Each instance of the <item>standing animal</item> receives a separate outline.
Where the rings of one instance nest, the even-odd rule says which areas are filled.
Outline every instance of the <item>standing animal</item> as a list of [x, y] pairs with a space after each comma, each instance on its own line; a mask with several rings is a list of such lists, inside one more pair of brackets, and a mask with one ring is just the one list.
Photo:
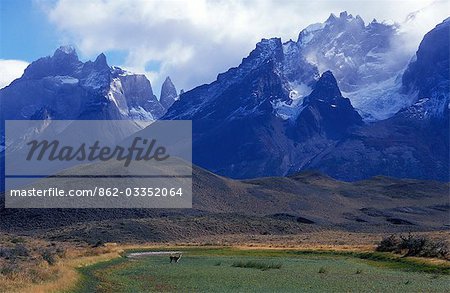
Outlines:
[[175, 262], [173, 263], [178, 263], [181, 258], [182, 254], [178, 254], [180, 255], [170, 255], [170, 263]]

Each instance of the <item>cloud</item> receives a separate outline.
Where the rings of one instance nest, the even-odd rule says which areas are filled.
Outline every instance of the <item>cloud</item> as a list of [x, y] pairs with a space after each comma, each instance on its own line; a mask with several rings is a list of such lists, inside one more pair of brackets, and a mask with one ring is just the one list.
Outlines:
[[[61, 34], [61, 41], [75, 44], [82, 56], [92, 58], [101, 52], [118, 51], [127, 52], [124, 64], [117, 64], [137, 72], [146, 72], [154, 84], [160, 86], [166, 75], [170, 75], [177, 87], [187, 89], [200, 84], [213, 81], [219, 73], [239, 64], [261, 38], [280, 37], [285, 41], [291, 38], [296, 39], [301, 29], [312, 23], [323, 22], [331, 12], [336, 14], [345, 10], [355, 15], [359, 13], [367, 22], [373, 19], [403, 22], [409, 13], [430, 6], [426, 25], [413, 28], [423, 34], [423, 29], [431, 29], [427, 21], [438, 23], [444, 18], [448, 9], [432, 8], [443, 4], [432, 0], [412, 1], [393, 1], [389, 0], [371, 1], [296, 1], [271, 0], [263, 1], [236, 1], [217, 1], [197, 0], [183, 1], [105, 0], [79, 1], [59, 0], [54, 2], [45, 2], [44, 8], [51, 22], [56, 25]], [[159, 64], [158, 68], [149, 72], [145, 71], [148, 63]]]
[[446, 18], [449, 17], [450, 3], [448, 0], [437, 0], [431, 2], [417, 10], [413, 11], [407, 15], [405, 19], [401, 24], [400, 31], [402, 34], [402, 41], [406, 50], [411, 51], [411, 50], [415, 51], [418, 49], [418, 45], [423, 38], [423, 36]]
[[22, 76], [23, 73], [25, 69], [28, 65], [29, 63], [19, 60], [10, 60], [0, 59], [0, 88], [2, 88], [8, 85], [14, 80]]

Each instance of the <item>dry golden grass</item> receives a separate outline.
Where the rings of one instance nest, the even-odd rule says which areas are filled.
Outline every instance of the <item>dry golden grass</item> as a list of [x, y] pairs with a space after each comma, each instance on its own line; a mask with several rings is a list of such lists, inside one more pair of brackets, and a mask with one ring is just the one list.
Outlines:
[[79, 279], [79, 275], [76, 269], [81, 267], [90, 265], [96, 263], [110, 260], [119, 257], [119, 253], [115, 252], [111, 252], [107, 253], [93, 256], [89, 256], [81, 257], [74, 259], [69, 259], [65, 262], [59, 266], [59, 272], [61, 276], [57, 280], [43, 283], [39, 284], [34, 284], [30, 286], [20, 288], [20, 292], [40, 293], [55, 292], [67, 291], [75, 285]]
[[[327, 230], [323, 229], [318, 231], [310, 231], [299, 234], [291, 235], [256, 235], [240, 234], [224, 235], [201, 237], [188, 242], [183, 243], [182, 245], [209, 245], [253, 247], [277, 248], [312, 249], [355, 250], [373, 250], [375, 247], [384, 237], [391, 233], [375, 233], [353, 232], [334, 230]], [[431, 231], [429, 232], [414, 232], [413, 234], [421, 236], [426, 236], [432, 239], [450, 239], [450, 231]], [[178, 246], [181, 243], [171, 243]]]
[[[122, 250], [116, 245], [107, 245], [100, 247], [75, 246], [64, 242], [66, 252], [64, 258], [59, 258], [56, 264], [50, 265], [45, 261], [39, 260], [35, 255], [31, 255], [28, 259], [21, 260], [17, 263], [18, 271], [4, 275], [0, 274], [0, 292], [16, 292], [33, 293], [56, 292], [67, 291], [76, 284], [79, 279], [77, 268], [108, 260], [119, 257]], [[44, 247], [49, 244], [43, 240], [25, 239], [26, 246], [40, 247]], [[2, 244], [9, 243], [8, 239], [2, 239]], [[7, 264], [4, 260], [0, 265], [6, 265]]]

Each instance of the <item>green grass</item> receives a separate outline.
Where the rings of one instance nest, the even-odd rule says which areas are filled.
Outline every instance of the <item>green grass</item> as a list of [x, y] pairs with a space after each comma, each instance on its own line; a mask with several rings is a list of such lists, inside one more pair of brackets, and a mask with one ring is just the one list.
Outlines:
[[249, 268], [257, 269], [262, 270], [277, 269], [281, 269], [282, 265], [283, 264], [277, 263], [258, 262], [256, 261], [239, 261], [235, 262], [231, 265], [232, 267]]
[[281, 250], [239, 250], [231, 248], [202, 248], [175, 249], [183, 251], [183, 257], [179, 264], [170, 264], [167, 256], [153, 256], [137, 259], [121, 258], [80, 269], [82, 280], [74, 292], [216, 292], [297, 292], [301, 291], [316, 292], [330, 291], [337, 292], [381, 292], [445, 292], [448, 288], [450, 280], [448, 273], [442, 266], [427, 265], [406, 259], [399, 259], [388, 254], [379, 254], [316, 252]]
[[419, 260], [415, 259], [400, 257], [391, 253], [375, 252], [347, 252], [325, 251], [291, 251], [291, 253], [301, 256], [306, 255], [337, 256], [359, 258], [357, 259], [365, 260], [374, 266], [406, 271], [413, 272], [421, 272], [435, 274], [450, 275], [450, 265], [437, 265], [429, 264]]

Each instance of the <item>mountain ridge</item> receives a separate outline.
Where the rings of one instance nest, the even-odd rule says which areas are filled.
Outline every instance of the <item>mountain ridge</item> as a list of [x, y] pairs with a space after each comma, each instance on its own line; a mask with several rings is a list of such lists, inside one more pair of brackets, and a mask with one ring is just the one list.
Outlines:
[[[234, 178], [247, 178], [263, 176], [280, 176], [308, 169], [317, 169], [340, 180], [358, 180], [377, 175], [430, 179], [449, 181], [448, 144], [432, 147], [443, 138], [448, 137], [448, 110], [444, 109], [442, 118], [417, 120], [411, 115], [405, 116], [406, 112], [416, 110], [422, 102], [420, 94], [409, 94], [406, 106], [389, 118], [379, 121], [363, 123], [352, 110], [351, 102], [347, 107], [351, 110], [333, 119], [334, 111], [326, 112], [322, 106], [322, 112], [331, 122], [317, 114], [319, 102], [313, 111], [309, 110], [305, 106], [313, 93], [318, 91], [317, 68], [303, 59], [309, 65], [303, 69], [311, 79], [309, 84], [303, 84], [305, 90], [301, 94], [293, 89], [293, 84], [300, 75], [288, 76], [293, 71], [285, 69], [292, 59], [298, 60], [303, 58], [293, 41], [282, 44], [280, 38], [263, 39], [240, 65], [218, 75], [217, 80], [209, 85], [203, 85], [183, 94], [182, 98], [173, 105], [162, 119], [193, 119], [194, 163], [220, 174]], [[327, 92], [323, 86], [327, 98], [322, 99], [328, 110], [337, 104], [330, 103], [330, 97], [341, 95], [339, 88]], [[342, 13], [339, 18], [335, 17], [328, 20], [341, 22], [346, 19], [356, 22], [359, 28], [367, 28], [361, 20]], [[435, 50], [444, 53], [438, 56], [447, 56], [448, 36], [435, 45]], [[439, 79], [441, 92], [448, 88], [449, 76]], [[355, 115], [340, 134], [339, 122]], [[437, 30], [448, 30], [448, 22], [444, 22], [428, 34], [434, 35]], [[448, 58], [442, 58], [441, 63], [448, 68]], [[375, 21], [368, 25], [376, 27], [382, 25]], [[429, 39], [425, 37], [420, 46], [429, 43]], [[444, 94], [443, 105], [449, 104]], [[323, 131], [327, 124], [332, 131]], [[400, 91], [402, 79], [400, 83], [395, 89]]]
[[74, 48], [69, 46], [60, 46], [52, 56], [44, 57], [32, 62], [25, 70], [23, 75], [4, 88], [0, 90], [0, 100], [2, 104], [0, 115], [4, 119], [27, 119], [32, 116], [34, 112], [48, 108], [48, 112], [54, 115], [53, 119], [74, 119], [98, 115], [83, 113], [88, 107], [95, 112], [106, 112], [110, 119], [123, 119], [154, 120], [160, 118], [166, 111], [153, 93], [150, 82], [144, 75], [132, 74], [118, 67], [110, 67], [107, 62], [106, 57], [102, 52], [94, 61], [80, 62]]
[[[352, 181], [382, 175], [428, 179], [448, 180], [448, 70], [448, 33], [449, 23], [448, 19], [427, 34], [419, 46], [416, 57], [409, 65], [402, 78], [395, 77], [396, 84], [386, 88], [402, 91], [403, 98], [407, 98], [405, 106], [387, 119], [369, 121], [338, 86], [341, 82], [332, 71], [326, 70], [319, 76], [319, 65], [311, 63], [306, 52], [326, 43], [341, 44], [339, 48], [335, 46], [336, 54], [327, 55], [323, 50], [319, 52], [327, 61], [345, 59], [345, 52], [356, 52], [358, 59], [369, 57], [368, 64], [383, 65], [383, 55], [391, 49], [388, 40], [396, 31], [394, 27], [373, 21], [366, 26], [362, 19], [342, 12], [338, 17], [333, 15], [324, 23], [308, 27], [300, 33], [299, 40], [282, 43], [280, 38], [262, 39], [240, 65], [217, 75], [217, 80], [178, 95], [175, 87], [168, 77], [163, 85], [164, 91], [159, 101], [153, 93], [151, 85], [144, 75], [131, 74], [117, 67], [109, 67], [104, 54], [100, 54], [95, 61], [80, 62], [74, 48], [60, 47], [52, 57], [44, 57], [30, 64], [22, 77], [0, 91], [2, 121], [9, 119], [124, 119], [153, 120], [157, 118], [193, 120], [194, 163], [222, 175], [234, 178], [248, 178], [264, 176], [282, 176], [308, 169], [317, 169], [337, 179]], [[348, 34], [357, 33], [362, 43], [356, 48]], [[377, 40], [383, 40], [373, 56], [373, 47]], [[378, 37], [373, 36], [374, 31], [389, 32]], [[441, 115], [430, 115], [436, 108]], [[425, 71], [429, 77], [421, 79]], [[393, 79], [391, 75], [380, 78]], [[435, 62], [438, 66], [426, 66]], [[397, 95], [391, 102], [396, 103]]]

